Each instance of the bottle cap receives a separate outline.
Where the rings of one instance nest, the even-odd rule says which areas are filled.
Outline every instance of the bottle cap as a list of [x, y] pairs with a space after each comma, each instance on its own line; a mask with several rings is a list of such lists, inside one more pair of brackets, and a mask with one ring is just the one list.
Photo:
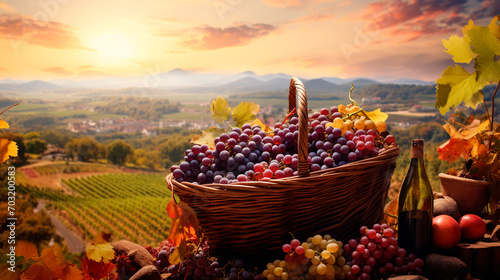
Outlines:
[[411, 158], [423, 158], [424, 142], [424, 140], [420, 139], [414, 139], [412, 142]]

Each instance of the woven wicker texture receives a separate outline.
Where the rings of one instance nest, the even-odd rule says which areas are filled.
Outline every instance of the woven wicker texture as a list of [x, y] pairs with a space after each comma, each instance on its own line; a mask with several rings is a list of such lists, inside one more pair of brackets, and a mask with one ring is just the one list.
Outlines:
[[359, 235], [358, 230], [361, 225], [371, 226], [382, 218], [384, 205], [400, 148], [394, 145], [381, 150], [378, 156], [330, 169], [309, 172], [307, 160], [308, 154], [308, 117], [306, 92], [300, 79], [292, 78], [289, 93], [289, 110], [296, 108], [299, 119], [299, 176], [263, 181], [242, 182], [234, 184], [211, 184], [199, 185], [186, 182], [178, 183], [170, 174], [166, 178], [167, 186], [196, 212], [202, 228], [207, 235], [211, 246], [218, 251], [240, 256], [257, 252], [261, 255], [267, 251], [276, 250], [291, 238], [289, 232], [302, 241], [316, 234], [328, 234], [341, 241]]

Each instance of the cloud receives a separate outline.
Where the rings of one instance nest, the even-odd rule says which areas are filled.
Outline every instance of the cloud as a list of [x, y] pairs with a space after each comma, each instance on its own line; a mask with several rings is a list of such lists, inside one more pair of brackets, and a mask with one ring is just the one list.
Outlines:
[[2, 2], [0, 2], [0, 10], [3, 10], [9, 12], [13, 12], [14, 10], [14, 8], [7, 4]]
[[181, 42], [181, 45], [192, 49], [203, 50], [212, 50], [229, 47], [245, 45], [250, 41], [254, 39], [268, 35], [271, 32], [277, 29], [275, 26], [267, 24], [258, 23], [250, 25], [245, 24], [241, 24], [226, 28], [206, 26], [198, 27], [193, 30], [192, 38], [187, 39]]
[[31, 16], [16, 14], [2, 14], [0, 17], [0, 38], [24, 42], [35, 45], [58, 49], [78, 49], [91, 51], [95, 51], [83, 46], [80, 40], [76, 36], [72, 28], [64, 24], [56, 22], [48, 22], [37, 20]]
[[289, 21], [289, 23], [316, 23], [320, 21], [325, 21], [333, 19], [335, 17], [331, 14], [312, 14], [314, 15], [310, 15], [302, 17]]
[[48, 72], [49, 72], [62, 75], [73, 75], [73, 73], [62, 67], [53, 67], [51, 68], [43, 69], [43, 71]]
[[2, 71], [9, 70], [7, 68], [0, 67], [0, 71]]
[[500, 1], [488, 0], [487, 1], [483, 1], [479, 7], [471, 13], [471, 14], [470, 18], [474, 20], [480, 19], [485, 17], [490, 18], [491, 18], [499, 14], [500, 14]]
[[93, 65], [82, 65], [78, 67], [77, 66], [77, 70], [83, 71], [81, 70], [86, 70], [96, 67]]
[[103, 71], [95, 70], [86, 70], [84, 71], [78, 72], [78, 75], [81, 76], [107, 76], [110, 74], [108, 73]]
[[466, 16], [469, 12], [471, 5], [467, 4], [467, 0], [446, 0], [440, 1], [418, 0], [413, 1], [401, 0], [394, 0], [390, 1], [379, 1], [371, 3], [362, 13], [362, 18], [366, 20], [378, 30], [386, 29], [390, 29], [390, 34], [403, 36], [403, 41], [409, 41], [417, 39], [423, 35], [438, 34], [444, 34], [455, 31], [462, 25], [466, 23]]
[[347, 6], [351, 4], [351, 1], [345, 1], [343, 2], [338, 5], [338, 7], [342, 7]]
[[331, 65], [331, 61], [330, 61], [324, 57], [318, 57], [314, 58], [294, 58], [290, 60], [293, 64], [293, 66], [301, 68], [312, 68], [327, 65]]
[[320, 2], [325, 2], [328, 0], [262, 0], [262, 3], [272, 7], [278, 7], [282, 8], [289, 7], [297, 8], [298, 7], [305, 7], [303, 6], [309, 5]]
[[393, 53], [377, 55], [358, 62], [353, 63], [343, 66], [342, 73], [348, 76], [365, 76], [374, 78], [383, 76], [392, 78], [417, 77], [424, 80], [431, 81], [436, 80], [447, 66], [454, 66], [453, 61], [447, 57], [443, 57], [440, 52], [435, 53], [431, 53], [420, 51], [416, 51], [410, 54], [406, 53], [398, 54]]

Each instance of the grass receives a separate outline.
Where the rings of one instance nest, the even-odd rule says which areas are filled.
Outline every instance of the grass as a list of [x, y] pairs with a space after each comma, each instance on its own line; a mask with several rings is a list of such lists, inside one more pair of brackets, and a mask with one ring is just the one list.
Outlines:
[[202, 119], [210, 121], [211, 119], [210, 113], [203, 114], [193, 113], [180, 112], [178, 113], [167, 114], [163, 115], [163, 119], [168, 120], [184, 121], [182, 120], [190, 121], [201, 121]]
[[[61, 110], [57, 111], [47, 112], [48, 115], [52, 115], [52, 116], [65, 118], [66, 117], [70, 118], [74, 116], [75, 115], [86, 115], [88, 119], [89, 118], [93, 120], [106, 119], [104, 118], [114, 119], [126, 117], [124, 115], [110, 114], [103, 113], [93, 112], [86, 110]], [[74, 118], [75, 121], [81, 118]], [[81, 119], [85, 119], [87, 118], [83, 118]]]
[[52, 103], [48, 104], [39, 104], [21, 103], [21, 104], [17, 106], [10, 109], [9, 111], [13, 113], [34, 113], [47, 112], [56, 108], [57, 105]]

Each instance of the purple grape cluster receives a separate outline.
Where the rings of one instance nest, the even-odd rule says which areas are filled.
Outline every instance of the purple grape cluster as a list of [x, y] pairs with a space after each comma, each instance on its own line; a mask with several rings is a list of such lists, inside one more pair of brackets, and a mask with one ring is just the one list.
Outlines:
[[351, 239], [343, 246], [343, 254], [347, 261], [347, 265], [351, 267], [350, 271], [346, 273], [346, 279], [350, 280], [355, 279], [367, 280], [372, 279], [380, 279], [392, 274], [416, 274], [421, 275], [423, 271], [424, 261], [413, 254], [407, 255], [406, 249], [398, 247], [398, 241], [393, 235], [393, 230], [389, 228], [387, 224], [376, 224], [370, 229], [363, 225], [360, 229], [361, 237], [356, 239]]
[[[248, 181], [279, 179], [298, 175], [298, 161], [297, 147], [299, 118], [291, 117], [287, 123], [276, 123], [272, 132], [266, 133], [259, 125], [244, 124], [241, 129], [236, 127], [229, 133], [224, 133], [214, 139], [214, 145], [211, 150], [208, 145], [195, 145], [190, 149], [186, 150], [184, 160], [178, 165], [172, 166], [171, 170], [175, 179], [179, 182], [184, 181], [199, 184], [216, 183], [225, 184]], [[328, 125], [334, 119], [343, 117], [336, 106], [329, 110], [325, 108], [311, 116], [308, 121], [308, 158], [309, 168], [312, 172], [335, 167], [366, 158], [377, 156], [385, 140], [386, 133], [381, 136], [376, 129], [362, 130], [347, 130], [343, 133], [341, 129]]]

